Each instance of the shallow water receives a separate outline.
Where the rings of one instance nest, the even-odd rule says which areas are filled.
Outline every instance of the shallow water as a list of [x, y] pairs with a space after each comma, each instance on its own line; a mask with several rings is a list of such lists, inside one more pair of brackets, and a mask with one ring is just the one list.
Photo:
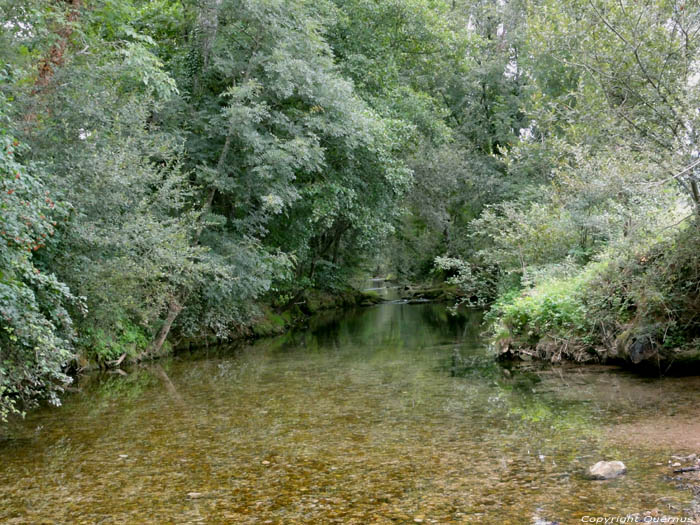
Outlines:
[[[34, 410], [25, 421], [15, 422], [0, 443], [0, 523], [416, 523], [532, 524], [537, 517], [564, 523], [580, 523], [583, 516], [613, 516], [655, 509], [682, 518], [692, 496], [664, 480], [669, 454], [694, 450], [671, 449], [659, 441], [628, 440], [634, 430], [660, 418], [666, 422], [691, 418], [696, 413], [700, 390], [699, 378], [644, 379], [607, 368], [517, 368], [508, 373], [493, 363], [480, 343], [478, 315], [451, 319], [443, 306], [386, 304], [320, 320], [307, 330], [237, 349], [218, 349], [179, 357], [129, 371], [129, 375], [91, 375], [79, 383], [80, 392], [68, 396], [63, 407]], [[580, 473], [598, 459], [620, 459], [628, 465], [628, 475], [610, 482], [589, 482]]]

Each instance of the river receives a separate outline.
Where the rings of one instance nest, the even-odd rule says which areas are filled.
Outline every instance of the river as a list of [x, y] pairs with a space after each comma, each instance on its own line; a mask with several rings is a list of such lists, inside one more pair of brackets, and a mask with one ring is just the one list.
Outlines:
[[[593, 516], [614, 516], [653, 510], [669, 516], [685, 517], [693, 495], [668, 481], [670, 454], [697, 452], [693, 436], [677, 437], [697, 422], [700, 377], [647, 379], [608, 367], [557, 367], [526, 365], [506, 370], [495, 364], [481, 341], [479, 314], [451, 317], [443, 306], [432, 304], [384, 304], [316, 319], [309, 328], [243, 347], [202, 350], [128, 370], [128, 375], [90, 374], [80, 380], [61, 408], [42, 408], [11, 424], [0, 441], [0, 523], [245, 523], [461, 523], [522, 524], [548, 520], [568, 525]], [[628, 474], [613, 481], [589, 481], [582, 472], [599, 459], [620, 459], [627, 465]]]

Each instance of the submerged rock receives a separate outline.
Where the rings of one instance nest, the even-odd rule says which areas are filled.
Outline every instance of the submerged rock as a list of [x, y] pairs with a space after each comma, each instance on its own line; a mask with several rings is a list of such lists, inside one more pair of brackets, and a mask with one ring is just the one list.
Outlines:
[[656, 357], [657, 353], [655, 347], [653, 338], [647, 334], [643, 334], [632, 341], [628, 348], [628, 355], [632, 364], [638, 364], [646, 360]]
[[536, 514], [532, 515], [531, 521], [532, 525], [561, 525], [560, 521], [552, 521], [548, 519], [544, 518], [540, 515], [543, 511], [543, 509], [539, 508], [536, 510]]
[[590, 467], [588, 472], [590, 477], [597, 480], [604, 480], [616, 478], [625, 474], [627, 471], [626, 467], [622, 461], [600, 461]]

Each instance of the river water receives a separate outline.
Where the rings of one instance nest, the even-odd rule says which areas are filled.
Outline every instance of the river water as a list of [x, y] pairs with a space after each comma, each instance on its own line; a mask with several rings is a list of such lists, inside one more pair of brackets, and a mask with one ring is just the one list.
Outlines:
[[[442, 305], [385, 304], [315, 320], [310, 328], [244, 347], [199, 351], [131, 370], [128, 375], [89, 375], [79, 382], [62, 407], [39, 409], [11, 425], [0, 442], [0, 523], [280, 523], [454, 523], [527, 524], [540, 519], [569, 524], [588, 516], [614, 516], [651, 510], [683, 518], [693, 496], [667, 481], [671, 453], [689, 453], [692, 439], [675, 441], [674, 420], [681, 425], [694, 421], [700, 396], [699, 378], [644, 379], [605, 367], [518, 367], [506, 372], [493, 362], [480, 340], [478, 314], [451, 317]], [[624, 460], [629, 474], [611, 482], [588, 481], [581, 472], [601, 458]]]

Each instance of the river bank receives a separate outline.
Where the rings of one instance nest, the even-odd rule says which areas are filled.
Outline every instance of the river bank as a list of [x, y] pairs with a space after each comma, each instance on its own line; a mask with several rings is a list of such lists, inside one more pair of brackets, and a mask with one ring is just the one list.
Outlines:
[[[576, 291], [569, 290], [571, 298], [558, 298], [545, 294], [541, 301], [536, 299], [538, 290], [523, 293], [524, 300], [513, 300], [517, 307], [500, 311], [501, 306], [495, 305], [493, 313], [487, 315], [484, 330], [491, 338], [491, 346], [497, 359], [503, 361], [541, 361], [555, 364], [566, 362], [591, 365], [606, 364], [625, 367], [643, 375], [657, 376], [667, 374], [700, 375], [700, 339], [694, 340], [687, 335], [675, 344], [664, 343], [665, 334], [659, 334], [662, 324], [645, 324], [641, 322], [613, 323], [614, 326], [603, 327], [604, 335], [593, 335], [592, 328], [588, 334], [571, 329], [576, 325], [567, 303], [576, 301]], [[423, 283], [403, 283], [389, 278], [372, 278], [370, 293], [384, 301], [401, 301], [409, 304], [431, 302], [458, 305], [466, 293], [457, 285], [442, 281]], [[586, 326], [579, 320], [580, 326]]]
[[[311, 289], [303, 291], [291, 300], [284, 304], [276, 306], [269, 304], [260, 304], [260, 314], [247, 326], [241, 327], [239, 340], [251, 341], [260, 338], [280, 335], [291, 329], [305, 326], [313, 316], [326, 311], [348, 309], [370, 306], [380, 303], [383, 299], [377, 294], [348, 287], [340, 290], [328, 291]], [[180, 339], [175, 338], [174, 351], [215, 345], [223, 343], [215, 339], [194, 340]]]
[[591, 344], [591, 339], [571, 334], [559, 334], [555, 331], [538, 335], [531, 331], [523, 335], [520, 330], [516, 335], [511, 329], [508, 334], [494, 337], [492, 341], [492, 347], [497, 358], [502, 361], [541, 361], [554, 364], [565, 362], [594, 365], [603, 364], [622, 366], [642, 375], [658, 376], [669, 375], [700, 375], [700, 347], [697, 341], [687, 343], [681, 346], [670, 347], [662, 344], [654, 337], [649, 329], [629, 327], [617, 331], [596, 344]]
[[684, 228], [624, 251], [607, 254], [589, 262], [514, 288], [496, 297], [489, 314], [491, 337], [498, 354], [504, 358], [535, 359], [553, 362], [568, 361], [583, 363], [610, 363], [621, 364], [643, 373], [656, 375], [670, 373], [700, 374], [700, 245], [697, 224], [690, 224]]
[[[185, 337], [175, 329], [166, 345], [157, 353], [148, 352], [148, 347], [135, 344], [125, 345], [120, 352], [120, 358], [109, 361], [96, 361], [90, 357], [95, 355], [88, 352], [79, 353], [77, 357], [77, 368], [73, 371], [78, 374], [96, 369], [120, 369], [120, 367], [170, 356], [179, 352], [223, 345], [242, 344], [262, 338], [278, 336], [290, 330], [303, 327], [315, 316], [322, 312], [371, 306], [382, 302], [382, 297], [375, 292], [358, 290], [352, 287], [331, 291], [311, 289], [302, 291], [291, 300], [282, 304], [274, 304], [270, 301], [258, 304], [259, 314], [251, 319], [249, 323], [239, 326], [235, 333], [226, 339], [219, 338], [212, 334], [199, 334], [195, 337]], [[143, 339], [142, 345], [148, 341]]]

